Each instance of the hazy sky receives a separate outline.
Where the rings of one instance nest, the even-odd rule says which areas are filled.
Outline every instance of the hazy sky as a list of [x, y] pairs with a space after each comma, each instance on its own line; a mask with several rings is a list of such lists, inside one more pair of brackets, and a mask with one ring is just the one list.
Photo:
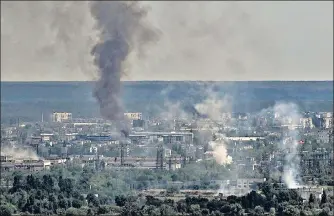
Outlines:
[[[191, 2], [143, 2], [142, 4], [151, 7], [147, 15], [147, 22], [159, 32], [160, 38], [157, 42], [149, 47], [144, 58], [139, 59], [132, 53], [126, 63], [128, 71], [125, 80], [333, 80], [333, 1], [308, 1], [248, 2]], [[95, 21], [90, 14], [90, 9], [87, 2], [1, 2], [1, 81], [91, 80], [96, 74], [96, 69], [93, 65], [90, 50], [98, 39], [98, 31], [94, 30]]]

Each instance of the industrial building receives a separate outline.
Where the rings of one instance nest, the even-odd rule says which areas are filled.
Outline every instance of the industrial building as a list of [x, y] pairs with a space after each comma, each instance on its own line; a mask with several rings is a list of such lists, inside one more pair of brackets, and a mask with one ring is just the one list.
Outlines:
[[129, 135], [129, 139], [131, 140], [131, 143], [137, 144], [157, 141], [157, 140], [161, 139], [164, 144], [170, 144], [179, 142], [182, 143], [192, 144], [194, 135], [190, 132], [136, 132], [134, 133]]
[[162, 157], [161, 164], [160, 164], [158, 159], [153, 157], [137, 157], [125, 156], [123, 159], [123, 165], [120, 157], [107, 157], [92, 155], [83, 155], [81, 156], [73, 157], [69, 159], [69, 163], [79, 164], [83, 167], [88, 166], [92, 167], [98, 164], [102, 163], [104, 169], [120, 169], [120, 168], [124, 169], [128, 168], [147, 169], [160, 169], [173, 170], [181, 168], [182, 158], [176, 157], [170, 157], [168, 158]]
[[51, 165], [51, 161], [41, 160], [16, 160], [12, 158], [14, 157], [1, 155], [1, 162], [0, 166], [1, 168], [1, 172], [12, 171], [16, 170], [35, 171], [40, 171], [45, 169], [49, 169]]

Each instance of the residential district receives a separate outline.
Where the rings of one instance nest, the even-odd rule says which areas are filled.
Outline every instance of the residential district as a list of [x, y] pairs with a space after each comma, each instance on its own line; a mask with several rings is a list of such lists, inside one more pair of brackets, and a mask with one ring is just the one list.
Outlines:
[[194, 167], [206, 161], [213, 161], [236, 172], [229, 176], [203, 179], [190, 179], [181, 181], [176, 178], [171, 180], [136, 180], [126, 184], [126, 188], [134, 190], [141, 194], [159, 197], [164, 197], [169, 188], [178, 188], [178, 192], [173, 197], [185, 197], [191, 195], [200, 195], [204, 197], [227, 196], [233, 195], [240, 196], [257, 189], [257, 185], [278, 175], [279, 184], [286, 185], [283, 174], [286, 170], [287, 162], [295, 166], [288, 166], [289, 170], [296, 169], [298, 173], [294, 176], [298, 181], [296, 188], [304, 200], [308, 200], [311, 193], [321, 197], [325, 186], [333, 186], [333, 116], [331, 112], [321, 113], [306, 112], [299, 116], [297, 123], [290, 116], [281, 116], [270, 112], [259, 115], [243, 113], [224, 113], [216, 119], [191, 117], [186, 119], [152, 118], [141, 113], [125, 113], [126, 123], [130, 126], [125, 134], [114, 133], [114, 125], [110, 122], [100, 119], [86, 119], [76, 118], [71, 113], [63, 112], [54, 112], [50, 118], [42, 117], [39, 122], [22, 122], [18, 118], [9, 125], [1, 125], [1, 188], [13, 188], [13, 181], [4, 174], [18, 171], [31, 173], [46, 172], [56, 167], [64, 170], [75, 167], [88, 168], [92, 169], [96, 172], [119, 172], [128, 170], [175, 171], [188, 166]]

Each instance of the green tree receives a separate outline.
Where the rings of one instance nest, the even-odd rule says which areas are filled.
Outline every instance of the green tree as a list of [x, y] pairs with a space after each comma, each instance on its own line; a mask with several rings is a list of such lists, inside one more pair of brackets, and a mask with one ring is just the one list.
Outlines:
[[3, 216], [12, 216], [12, 213], [8, 205], [1, 205], [0, 208], [0, 215]]
[[79, 208], [84, 205], [83, 201], [82, 201], [78, 199], [74, 198], [72, 201], [72, 206], [75, 208]]
[[86, 198], [89, 205], [91, 206], [98, 207], [100, 203], [99, 204], [99, 200], [94, 194], [90, 193], [89, 193]]
[[302, 210], [300, 213], [300, 216], [313, 216], [313, 213], [310, 211], [306, 210]]
[[80, 211], [79, 213], [78, 209], [71, 207], [66, 210], [66, 214], [64, 215], [69, 216], [79, 216], [80, 215]]
[[139, 216], [140, 214], [140, 209], [138, 205], [136, 203], [132, 202], [126, 202], [125, 206], [123, 206], [121, 214], [121, 216]]
[[201, 216], [202, 214], [201, 215], [201, 210], [200, 205], [196, 204], [194, 204], [190, 206], [190, 209], [191, 215], [196, 216]]
[[18, 201], [18, 205], [17, 205], [19, 209], [23, 209], [27, 202], [28, 196], [27, 192], [25, 191], [21, 191], [19, 192], [20, 194], [20, 200]]
[[98, 207], [97, 214], [106, 214], [110, 212], [109, 206], [105, 205], [102, 205]]
[[123, 196], [116, 196], [115, 201], [116, 205], [122, 207], [124, 206], [126, 202], [126, 198]]
[[10, 189], [10, 193], [13, 193], [19, 190], [22, 186], [22, 182], [21, 182], [23, 177], [21, 173], [21, 175], [19, 174], [14, 174], [14, 179], [12, 188]]
[[96, 215], [95, 214], [94, 212], [93, 209], [90, 208], [87, 210], [87, 214], [85, 215], [90, 216]]
[[269, 213], [270, 216], [275, 216], [276, 214], [276, 209], [274, 208], [270, 208]]
[[290, 205], [287, 205], [285, 209], [283, 210], [283, 214], [286, 216], [295, 216], [300, 214], [300, 212], [298, 208], [294, 206]]
[[232, 216], [239, 216], [243, 215], [244, 211], [242, 207], [239, 203], [235, 203], [237, 204], [231, 204], [230, 209], [230, 213], [228, 213]]
[[170, 206], [165, 204], [162, 204], [160, 207], [160, 212], [161, 216], [174, 216], [176, 213], [173, 207]]
[[324, 190], [321, 197], [321, 204], [323, 204], [327, 203], [327, 195], [325, 190]]
[[260, 216], [264, 215], [265, 212], [263, 207], [259, 206], [256, 206], [254, 209], [253, 216]]
[[160, 208], [155, 207], [157, 206], [149, 205], [145, 205], [141, 212], [142, 214], [146, 215], [155, 216], [159, 216], [161, 215]]
[[177, 207], [176, 207], [178, 212], [181, 213], [185, 213], [187, 210], [187, 205], [184, 201], [181, 201], [177, 202]]
[[309, 204], [314, 203], [315, 203], [316, 199], [315, 200], [315, 196], [312, 192], [309, 197]]
[[327, 211], [323, 209], [318, 216], [329, 216], [329, 211]]

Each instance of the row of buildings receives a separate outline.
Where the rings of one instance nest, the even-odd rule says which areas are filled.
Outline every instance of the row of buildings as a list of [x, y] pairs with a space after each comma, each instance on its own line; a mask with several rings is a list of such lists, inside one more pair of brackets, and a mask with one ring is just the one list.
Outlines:
[[[320, 128], [324, 128], [328, 129], [333, 127], [333, 115], [331, 112], [315, 113], [310, 113], [308, 112], [303, 114], [300, 118], [298, 123], [299, 127], [304, 128], [309, 128], [311, 129], [315, 127]], [[216, 120], [228, 122], [233, 119], [241, 120], [242, 121], [246, 121], [252, 118], [246, 114], [236, 113], [221, 113], [221, 116]], [[124, 113], [125, 118], [132, 121], [133, 127], [143, 127], [144, 121], [142, 113]], [[53, 122], [73, 122], [72, 113], [64, 112], [53, 112], [51, 118]], [[272, 120], [282, 118], [281, 116], [275, 114], [274, 116], [270, 116], [261, 117], [257, 119], [257, 124], [262, 124], [267, 123]], [[294, 120], [290, 117], [285, 117], [281, 121], [286, 123], [291, 124]]]
[[[226, 147], [225, 157], [233, 157], [233, 162], [239, 173], [254, 172], [268, 167], [273, 170], [279, 170], [284, 164], [284, 152], [273, 152], [267, 157], [259, 159], [256, 155], [256, 149], [264, 147], [265, 142], [270, 145], [282, 145], [280, 140], [286, 131], [286, 125], [294, 123], [287, 118], [283, 121], [281, 116], [263, 116], [259, 118], [266, 127], [258, 129], [258, 122], [246, 122], [256, 117], [249, 115], [243, 114], [233, 115], [225, 114], [220, 117], [227, 120], [232, 119], [236, 120], [238, 124], [225, 125], [224, 120], [218, 121], [213, 121], [209, 119], [190, 120], [176, 119], [172, 121], [156, 120], [144, 120], [142, 113], [125, 113], [126, 119], [130, 120], [131, 126], [127, 135], [123, 137], [118, 134], [112, 133], [113, 127], [112, 123], [107, 121], [87, 119], [73, 119], [71, 113], [53, 113], [53, 123], [45, 122], [34, 124], [5, 128], [2, 132], [4, 140], [12, 145], [19, 145], [17, 138], [22, 134], [26, 134], [26, 139], [20, 143], [33, 147], [41, 158], [37, 160], [14, 160], [4, 159], [1, 163], [2, 171], [17, 169], [27, 169], [32, 171], [40, 169], [46, 169], [55, 164], [71, 165], [92, 166], [98, 169], [125, 169], [129, 168], [148, 169], [161, 169], [172, 170], [180, 168], [191, 161], [215, 159], [215, 151], [211, 141], [221, 141]], [[307, 170], [315, 170], [322, 166], [328, 167], [332, 166], [332, 152], [312, 153], [304, 151], [299, 156], [303, 165], [308, 168], [302, 173], [308, 176]], [[310, 123], [314, 124], [314, 119], [332, 119], [332, 114], [307, 114], [300, 119], [298, 128], [307, 128]], [[321, 139], [326, 143], [330, 142], [329, 135], [330, 130], [323, 129]], [[269, 124], [270, 120], [276, 124]], [[321, 159], [319, 155], [326, 155]]]

